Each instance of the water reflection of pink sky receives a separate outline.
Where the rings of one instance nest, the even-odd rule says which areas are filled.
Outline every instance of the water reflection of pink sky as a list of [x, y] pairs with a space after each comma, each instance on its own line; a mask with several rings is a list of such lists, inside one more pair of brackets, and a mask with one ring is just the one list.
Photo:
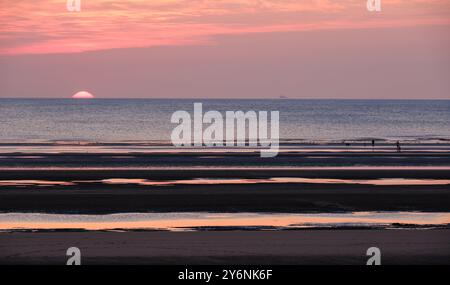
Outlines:
[[368, 179], [363, 180], [347, 179], [312, 178], [288, 177], [274, 177], [276, 178], [258, 179], [218, 179], [202, 178], [182, 180], [172, 180], [160, 181], [141, 179], [134, 179], [116, 178], [100, 180], [84, 180], [67, 182], [63, 181], [31, 180], [0, 180], [0, 186], [72, 186], [81, 183], [102, 183], [112, 185], [127, 184], [145, 186], [163, 186], [186, 185], [236, 185], [259, 184], [273, 184], [294, 183], [317, 184], [350, 184], [373, 185], [387, 186], [404, 185], [450, 185], [450, 180], [446, 179], [416, 179], [394, 178]]
[[364, 180], [344, 179], [307, 178], [291, 177], [282, 177], [280, 178], [258, 179], [207, 179], [203, 178], [188, 180], [158, 181], [153, 181], [142, 179], [108, 179], [102, 180], [103, 183], [110, 184], [134, 184], [146, 186], [195, 185], [209, 185], [232, 184], [270, 184], [289, 183], [334, 184], [352, 184], [375, 185], [446, 185], [450, 184], [450, 180], [442, 179], [415, 179], [393, 178], [371, 179]]
[[355, 212], [357, 213], [327, 214], [266, 214], [244, 213], [141, 213], [98, 215], [71, 215], [49, 214], [17, 213], [0, 214], [0, 230], [29, 229], [74, 229], [97, 230], [120, 229], [147, 229], [186, 230], [182, 228], [209, 227], [271, 227], [294, 228], [349, 226], [386, 226], [394, 223], [416, 225], [437, 225], [450, 224], [450, 213], [393, 212]]

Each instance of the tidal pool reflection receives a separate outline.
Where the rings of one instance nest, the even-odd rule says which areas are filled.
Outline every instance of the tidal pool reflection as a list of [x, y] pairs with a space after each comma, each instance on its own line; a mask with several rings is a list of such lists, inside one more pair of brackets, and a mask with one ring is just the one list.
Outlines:
[[120, 229], [125, 230], [168, 230], [172, 231], [187, 230], [193, 230], [204, 227], [211, 228], [236, 228], [250, 227], [256, 229], [263, 229], [269, 227], [280, 229], [325, 228], [356, 227], [360, 226], [394, 228], [400, 224], [412, 228], [426, 225], [431, 227], [436, 226], [442, 226], [450, 224], [450, 213], [395, 212], [370, 212], [307, 214], [270, 214], [248, 213], [189, 213], [134, 213], [102, 215], [74, 215], [27, 213], [6, 213], [0, 214], [0, 230], [5, 231], [31, 229], [36, 230], [63, 229], [108, 230]]
[[367, 180], [318, 178], [284, 177], [275, 177], [264, 179], [245, 179], [241, 178], [231, 179], [221, 179], [201, 178], [181, 180], [165, 180], [161, 181], [142, 179], [135, 179], [115, 178], [99, 180], [94, 180], [86, 181], [82, 180], [69, 182], [65, 181], [30, 180], [0, 180], [0, 186], [72, 186], [81, 183], [100, 183], [112, 185], [128, 184], [132, 184], [144, 186], [163, 186], [186, 185], [211, 185], [234, 184], [238, 185], [253, 184], [271, 184], [294, 183], [317, 184], [350, 184], [373, 185], [391, 186], [400, 185], [450, 185], [450, 180], [446, 179], [416, 179], [394, 178], [366, 179]]
[[101, 180], [100, 182], [107, 184], [135, 184], [145, 186], [161, 186], [184, 185], [209, 185], [232, 184], [266, 184], [295, 183], [318, 184], [351, 184], [374, 185], [394, 186], [395, 185], [450, 185], [450, 180], [446, 179], [416, 179], [394, 178], [368, 179], [364, 180], [346, 179], [311, 178], [292, 177], [273, 177], [275, 178], [261, 179], [216, 179], [202, 178], [183, 180], [177, 180], [157, 181], [142, 179], [124, 179], [118, 178]]

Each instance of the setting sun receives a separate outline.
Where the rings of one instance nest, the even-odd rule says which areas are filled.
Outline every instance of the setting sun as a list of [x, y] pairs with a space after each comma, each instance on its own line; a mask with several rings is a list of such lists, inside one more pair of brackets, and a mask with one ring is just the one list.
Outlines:
[[78, 92], [71, 97], [74, 99], [92, 99], [95, 97], [92, 94], [86, 91], [82, 91]]

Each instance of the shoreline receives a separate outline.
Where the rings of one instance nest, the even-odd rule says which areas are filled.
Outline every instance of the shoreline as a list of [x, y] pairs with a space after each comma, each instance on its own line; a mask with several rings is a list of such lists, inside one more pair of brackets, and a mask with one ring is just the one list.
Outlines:
[[9, 169], [64, 169], [68, 170], [81, 169], [89, 170], [94, 169], [163, 169], [199, 169], [204, 168], [221, 170], [234, 168], [250, 170], [257, 169], [312, 169], [317, 170], [329, 168], [391, 168], [415, 168], [420, 169], [433, 168], [450, 169], [450, 149], [431, 149], [426, 147], [420, 150], [414, 149], [406, 149], [401, 153], [391, 150], [383, 150], [367, 148], [361, 149], [354, 148], [344, 149], [337, 148], [291, 149], [283, 149], [275, 158], [261, 158], [259, 150], [245, 149], [169, 149], [138, 148], [133, 150], [117, 148], [103, 149], [96, 148], [90, 149], [72, 147], [61, 149], [52, 147], [46, 151], [40, 148], [0, 150], [0, 170], [5, 171]]

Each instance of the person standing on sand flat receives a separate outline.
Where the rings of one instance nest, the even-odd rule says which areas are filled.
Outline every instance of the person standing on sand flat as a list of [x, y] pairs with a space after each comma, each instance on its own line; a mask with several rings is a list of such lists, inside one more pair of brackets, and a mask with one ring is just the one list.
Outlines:
[[400, 143], [398, 140], [396, 143], [397, 148], [397, 152], [401, 152], [401, 148]]

